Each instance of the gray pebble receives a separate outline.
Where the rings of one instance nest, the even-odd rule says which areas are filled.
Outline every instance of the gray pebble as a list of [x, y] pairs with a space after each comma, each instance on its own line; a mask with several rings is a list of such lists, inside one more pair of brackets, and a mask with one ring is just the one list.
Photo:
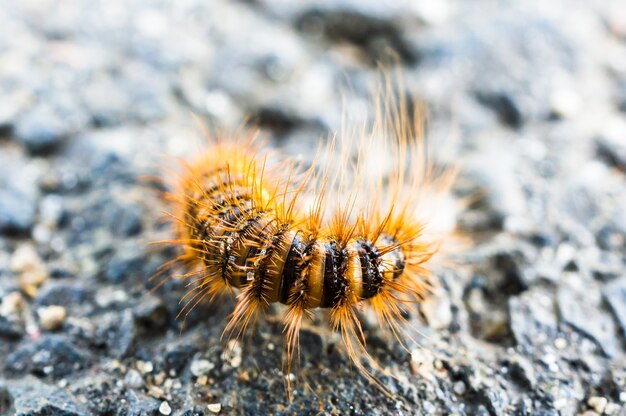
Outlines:
[[558, 289], [557, 298], [558, 306], [561, 319], [583, 335], [588, 337], [595, 342], [598, 347], [609, 357], [615, 356], [619, 348], [616, 337], [616, 329], [613, 321], [609, 314], [599, 309], [597, 304], [593, 304], [586, 294], [577, 292], [566, 286], [564, 286]]
[[58, 282], [52, 281], [48, 281], [38, 292], [35, 301], [40, 306], [60, 305], [77, 306], [84, 306], [93, 300], [91, 292], [80, 283], [73, 281], [62, 281]]
[[139, 389], [144, 387], [145, 383], [142, 376], [137, 370], [133, 369], [129, 369], [124, 378], [124, 383], [129, 387], [135, 389]]
[[16, 322], [14, 322], [6, 317], [0, 315], [0, 338], [4, 338], [6, 340], [12, 340], [14, 341], [19, 339], [24, 335], [24, 330], [23, 326]]
[[153, 398], [136, 392], [132, 390], [128, 390], [126, 394], [129, 405], [129, 414], [138, 415], [156, 415], [160, 414], [159, 409], [161, 402]]
[[130, 310], [126, 310], [120, 313], [108, 313], [100, 317], [97, 321], [96, 337], [99, 343], [106, 345], [109, 352], [113, 357], [120, 358], [127, 357], [134, 349], [137, 337], [137, 330], [134, 319]]
[[35, 220], [35, 203], [32, 197], [18, 190], [12, 189], [0, 189], [0, 233], [5, 234], [24, 234], [30, 232]]
[[[57, 416], [86, 416], [90, 414], [77, 399], [65, 391], [51, 385], [45, 384], [32, 377], [28, 377], [21, 381], [8, 384], [6, 390], [11, 396], [12, 401], [11, 414], [18, 416], [42, 415]], [[2, 409], [2, 404], [0, 399], [0, 412]], [[0, 385], [0, 395], [2, 390]]]
[[18, 119], [14, 129], [14, 135], [17, 141], [32, 153], [39, 154], [49, 152], [59, 146], [69, 133], [69, 128], [60, 117], [56, 115], [52, 109], [46, 106], [38, 106]]
[[535, 288], [523, 293], [510, 299], [508, 304], [509, 308], [510, 322], [511, 330], [517, 343], [526, 349], [531, 350], [536, 346], [547, 343], [557, 335], [557, 319], [555, 313], [555, 306], [552, 298], [547, 292], [539, 288]]
[[33, 343], [25, 343], [19, 346], [15, 351], [8, 355], [5, 361], [5, 366], [8, 371], [17, 374], [24, 374], [31, 373], [41, 376], [50, 376], [54, 378], [60, 378], [72, 373], [77, 369], [85, 368], [90, 365], [92, 359], [89, 354], [78, 348], [66, 337], [62, 335], [51, 334], [49, 335], [44, 335], [37, 341]]
[[151, 332], [157, 330], [163, 329], [167, 325], [169, 316], [167, 308], [163, 300], [151, 295], [147, 295], [142, 298], [138, 305], [133, 308], [133, 315], [138, 325]]

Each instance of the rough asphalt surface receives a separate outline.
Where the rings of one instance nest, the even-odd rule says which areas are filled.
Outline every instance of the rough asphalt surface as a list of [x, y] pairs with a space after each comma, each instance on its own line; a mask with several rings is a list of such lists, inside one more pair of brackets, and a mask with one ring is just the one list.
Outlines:
[[[626, 415], [626, 8], [622, 1], [406, 1], [391, 9], [374, 1], [187, 0], [183, 1], [0, 0], [0, 76], [0, 415], [238, 415], [243, 414]], [[406, 351], [372, 324], [367, 329], [368, 349], [393, 377], [380, 376], [394, 397], [387, 398], [357, 374], [341, 348], [339, 338], [316, 322], [303, 329], [300, 368], [293, 402], [286, 401], [281, 363], [281, 321], [271, 312], [242, 343], [226, 345], [219, 338], [233, 301], [199, 307], [185, 321], [175, 319], [184, 283], [175, 281], [150, 294], [148, 278], [174, 251], [146, 243], [171, 234], [160, 221], [159, 187], [149, 176], [162, 174], [174, 155], [192, 155], [202, 137], [191, 115], [196, 112], [211, 128], [235, 128], [245, 119], [262, 128], [271, 143], [297, 155], [314, 148], [319, 139], [340, 126], [341, 91], [349, 84], [354, 106], [367, 104], [367, 86], [376, 76], [376, 63], [400, 59], [407, 91], [429, 107], [429, 140], [447, 145], [461, 172], [453, 193], [469, 206], [459, 215], [458, 227], [474, 244], [449, 266], [436, 271], [442, 288], [411, 322], [418, 344]]]

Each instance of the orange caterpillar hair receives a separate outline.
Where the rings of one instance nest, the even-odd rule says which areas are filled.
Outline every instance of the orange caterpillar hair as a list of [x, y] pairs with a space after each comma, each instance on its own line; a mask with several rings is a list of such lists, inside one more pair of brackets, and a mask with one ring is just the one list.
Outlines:
[[[373, 309], [383, 327], [390, 329], [399, 340], [405, 306], [424, 300], [432, 290], [431, 277], [425, 264], [438, 251], [442, 235], [428, 229], [428, 215], [437, 196], [448, 190], [452, 175], [435, 171], [428, 157], [423, 135], [420, 110], [409, 111], [404, 96], [394, 94], [389, 81], [384, 88], [384, 99], [376, 101], [374, 124], [343, 132], [340, 147], [334, 141], [318, 154], [311, 168], [303, 169], [293, 160], [265, 150], [250, 136], [236, 140], [213, 140], [204, 154], [186, 168], [172, 197], [177, 233], [176, 243], [184, 246], [184, 252], [173, 263], [182, 264], [190, 271], [182, 276], [189, 279], [191, 288], [183, 299], [182, 314], [187, 314], [203, 299], [215, 300], [218, 294], [238, 289], [236, 305], [224, 332], [240, 338], [260, 311], [276, 301], [284, 304], [285, 363], [288, 374], [299, 343], [299, 334], [303, 318], [317, 308], [328, 308], [333, 329], [340, 331], [347, 353], [361, 373], [385, 392], [365, 364], [378, 368], [365, 349], [365, 341], [357, 310], [364, 307]], [[387, 172], [379, 167], [390, 162], [392, 166]], [[355, 145], [359, 147], [356, 159], [352, 156]]]

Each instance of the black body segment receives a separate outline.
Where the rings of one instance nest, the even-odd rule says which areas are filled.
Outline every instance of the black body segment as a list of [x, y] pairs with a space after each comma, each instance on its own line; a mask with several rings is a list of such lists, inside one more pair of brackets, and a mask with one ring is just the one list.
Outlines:
[[295, 284], [297, 279], [301, 276], [302, 272], [308, 265], [309, 261], [308, 256], [310, 253], [311, 245], [304, 241], [301, 237], [299, 233], [296, 233], [293, 239], [287, 255], [283, 269], [282, 282], [279, 301], [284, 304], [288, 304], [290, 293]]
[[337, 243], [337, 242], [326, 242], [326, 254], [323, 281], [323, 295], [321, 301], [320, 307], [324, 308], [336, 306], [345, 298], [346, 291], [349, 285], [349, 276], [347, 275], [348, 267], [348, 251]]
[[359, 239], [355, 244], [358, 252], [361, 265], [363, 286], [362, 293], [362, 299], [368, 299], [378, 294], [383, 284], [383, 277], [380, 271], [380, 257], [377, 249], [370, 241]]

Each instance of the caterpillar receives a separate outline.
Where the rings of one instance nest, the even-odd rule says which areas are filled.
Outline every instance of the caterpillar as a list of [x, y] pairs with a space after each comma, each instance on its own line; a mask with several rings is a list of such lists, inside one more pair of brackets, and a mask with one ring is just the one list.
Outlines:
[[[236, 292], [236, 303], [223, 332], [237, 338], [242, 337], [259, 312], [273, 303], [284, 304], [285, 367], [288, 375], [299, 344], [299, 334], [303, 320], [317, 309], [327, 309], [332, 329], [340, 332], [348, 355], [361, 374], [385, 392], [384, 388], [368, 367], [379, 369], [365, 348], [365, 338], [358, 310], [368, 307], [374, 311], [382, 327], [388, 329], [400, 342], [405, 309], [427, 298], [435, 284], [426, 265], [439, 249], [443, 240], [442, 233], [429, 228], [428, 211], [438, 211], [437, 203], [448, 190], [454, 176], [452, 169], [438, 169], [430, 158], [423, 132], [422, 110], [418, 107], [410, 110], [404, 95], [393, 93], [392, 85], [387, 85], [374, 104], [373, 123], [348, 129], [320, 150], [308, 168], [298, 160], [264, 148], [251, 132], [238, 137], [211, 138], [204, 153], [186, 166], [169, 198], [173, 206], [169, 214], [175, 223], [176, 239], [167, 241], [184, 247], [182, 254], [164, 267], [181, 266], [188, 272], [178, 276], [189, 280], [189, 290], [182, 299], [181, 315], [186, 315], [203, 300], [216, 301], [223, 293]], [[290, 378], [286, 376], [287, 390], [291, 392]], [[391, 165], [386, 171], [380, 166]]]

